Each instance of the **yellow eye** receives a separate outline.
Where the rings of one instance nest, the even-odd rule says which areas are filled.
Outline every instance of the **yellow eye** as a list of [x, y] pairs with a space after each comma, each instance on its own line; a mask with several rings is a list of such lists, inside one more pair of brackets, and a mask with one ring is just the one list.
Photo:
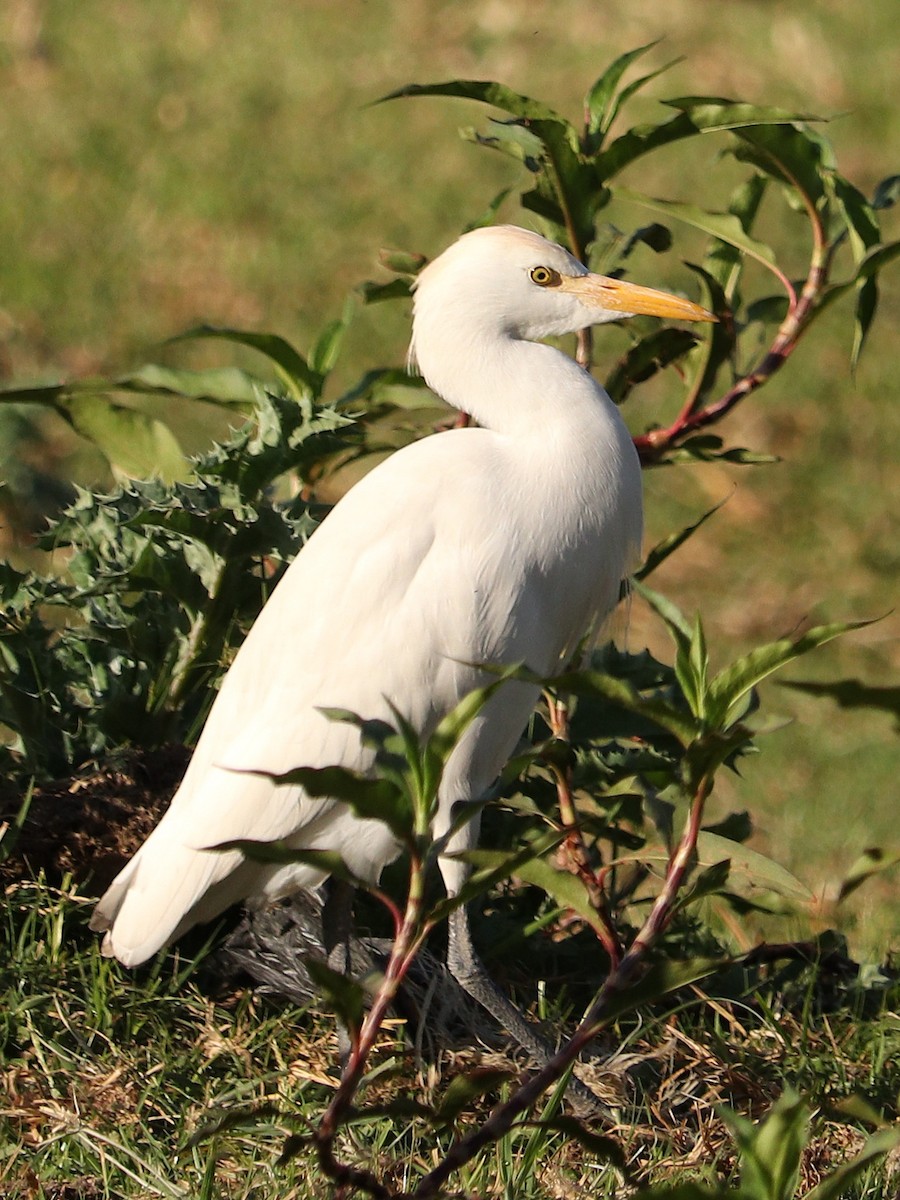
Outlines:
[[539, 286], [544, 287], [555, 287], [560, 285], [561, 281], [561, 275], [555, 270], [545, 266], [538, 266], [531, 269], [529, 273], [530, 279]]

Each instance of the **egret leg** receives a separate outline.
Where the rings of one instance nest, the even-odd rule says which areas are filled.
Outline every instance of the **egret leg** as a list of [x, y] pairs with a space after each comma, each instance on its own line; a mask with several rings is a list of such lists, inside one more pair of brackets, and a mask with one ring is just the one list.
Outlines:
[[[322, 936], [328, 964], [331, 969], [347, 976], [351, 974], [351, 941], [353, 929], [353, 912], [354, 888], [350, 883], [330, 877], [325, 884], [326, 893], [322, 911]], [[341, 1065], [345, 1065], [350, 1053], [351, 1043], [349, 1033], [342, 1021], [338, 1017], [338, 1047]]]
[[[492, 1016], [527, 1053], [539, 1067], [544, 1066], [556, 1051], [492, 980], [473, 946], [466, 905], [451, 912], [448, 923], [447, 965], [451, 973], [463, 989]], [[583, 1083], [572, 1075], [567, 1090], [569, 1097], [582, 1115], [608, 1111], [596, 1095]]]

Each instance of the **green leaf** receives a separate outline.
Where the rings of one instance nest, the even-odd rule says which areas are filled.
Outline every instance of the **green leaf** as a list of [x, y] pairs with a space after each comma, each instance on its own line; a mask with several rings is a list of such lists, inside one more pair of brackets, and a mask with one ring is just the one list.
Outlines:
[[603, 1025], [607, 1024], [632, 1011], [653, 1004], [667, 994], [706, 978], [729, 964], [728, 958], [708, 959], [699, 957], [685, 960], [659, 960], [653, 963], [639, 980], [622, 991], [611, 996], [603, 1006]]
[[[422, 85], [416, 84], [407, 85], [380, 98], [376, 103], [382, 103], [400, 98], [437, 96], [475, 100], [503, 110], [514, 116], [534, 121], [549, 121], [571, 128], [566, 120], [544, 103], [518, 93], [495, 81], [451, 80], [442, 83]], [[577, 142], [573, 140], [573, 148], [577, 148]]]
[[472, 871], [463, 887], [454, 896], [438, 901], [432, 908], [431, 921], [434, 925], [447, 918], [450, 913], [486, 892], [496, 884], [517, 874], [522, 867], [545, 854], [559, 844], [565, 835], [557, 830], [549, 830], [512, 853], [479, 848], [456, 853], [451, 856], [471, 865]]
[[835, 197], [839, 204], [844, 217], [855, 261], [859, 264], [870, 249], [881, 244], [881, 234], [875, 212], [861, 192], [836, 172], [831, 178], [831, 183]]
[[544, 152], [544, 144], [539, 136], [525, 125], [522, 119], [501, 120], [491, 119], [489, 123], [490, 132], [485, 134], [474, 128], [466, 127], [460, 131], [463, 138], [475, 144], [495, 149], [523, 164], [529, 171], [535, 174], [540, 173]]
[[365, 1010], [366, 992], [358, 982], [335, 970], [320, 958], [312, 955], [303, 956], [304, 964], [312, 980], [325, 995], [345, 1028], [353, 1034], [357, 1032], [361, 1026]]
[[703, 433], [689, 437], [679, 446], [667, 451], [664, 458], [659, 465], [666, 465], [681, 462], [708, 462], [723, 461], [743, 465], [771, 464], [780, 460], [775, 456], [738, 447], [723, 448], [724, 444], [722, 438], [716, 435]]
[[358, 817], [365, 819], [376, 819], [385, 823], [398, 840], [407, 841], [413, 833], [413, 815], [409, 797], [400, 792], [395, 784], [385, 779], [367, 777], [340, 766], [331, 766], [322, 768], [300, 767], [281, 773], [256, 770], [243, 772], [269, 779], [278, 786], [299, 785], [313, 798], [331, 798], [339, 800], [350, 806]]
[[702, 514], [697, 520], [665, 538], [652, 547], [648, 553], [642, 565], [634, 574], [633, 579], [640, 581], [645, 580], [650, 574], [687, 541], [725, 504], [724, 499]]
[[279, 335], [239, 330], [231, 328], [202, 325], [186, 331], [170, 340], [174, 343], [182, 341], [209, 338], [222, 340], [254, 349], [263, 354], [272, 362], [291, 395], [298, 399], [318, 396], [321, 389], [321, 376], [311, 368], [303, 357], [292, 345]]
[[703, 292], [701, 303], [720, 318], [717, 322], [708, 324], [694, 351], [688, 359], [688, 364], [692, 369], [692, 377], [688, 388], [694, 411], [713, 387], [722, 366], [733, 361], [736, 347], [736, 329], [732, 320], [729, 302], [719, 281], [703, 267], [686, 261], [686, 266], [698, 276]]
[[519, 866], [515, 873], [518, 878], [541, 889], [545, 894], [553, 898], [561, 907], [571, 910], [579, 916], [598, 933], [605, 936], [607, 929], [593, 905], [587, 887], [580, 877], [568, 871], [557, 868], [545, 859], [535, 858]]
[[415, 276], [424, 268], [428, 261], [425, 255], [417, 252], [389, 249], [381, 249], [378, 254], [379, 262], [389, 270], [402, 275]]
[[520, 130], [510, 127], [510, 140], [503, 145], [522, 157], [521, 147], [514, 141], [521, 136], [521, 126], [527, 126], [527, 132], [541, 140], [544, 161], [536, 187], [522, 197], [523, 206], [552, 222], [555, 236], [575, 243], [569, 246], [576, 255], [582, 255], [593, 234], [594, 216], [599, 200], [594, 170], [582, 157], [578, 136], [572, 125], [548, 106], [492, 81], [454, 80], [432, 85], [409, 85], [381, 98], [387, 100], [405, 97], [442, 96], [473, 100], [504, 110], [520, 122]]
[[453, 1077], [434, 1113], [434, 1121], [450, 1124], [455, 1121], [457, 1117], [488, 1093], [495, 1091], [504, 1083], [515, 1077], [515, 1072], [509, 1069], [493, 1068], [475, 1068], [458, 1074]]
[[371, 281], [365, 281], [359, 284], [356, 289], [364, 304], [368, 305], [396, 299], [407, 299], [412, 295], [410, 281], [405, 278], [397, 278], [386, 283]]
[[900, 865], [900, 853], [887, 853], [879, 847], [873, 847], [863, 851], [851, 867], [841, 885], [838, 897], [840, 902], [855, 891], [869, 879], [883, 872]]
[[868, 626], [873, 621], [856, 621], [832, 623], [812, 628], [795, 639], [785, 638], [757, 648], [717, 674], [710, 684], [708, 718], [715, 727], [728, 728], [734, 711], [745, 694], [770, 675], [795, 659], [845, 633]]
[[682, 109], [673, 119], [656, 124], [636, 126], [615, 140], [595, 158], [595, 168], [599, 183], [605, 183], [641, 156], [679, 140], [700, 135], [724, 131], [755, 124], [767, 125], [792, 122], [802, 118], [775, 108], [764, 108], [711, 97], [686, 97], [663, 102], [668, 105]]
[[[599, 149], [603, 139], [616, 115], [620, 105], [617, 96], [619, 84], [624, 74], [630, 65], [659, 43], [659, 39], [618, 56], [595, 82], [585, 97], [586, 129], [588, 136], [586, 140], [588, 151], [592, 153]], [[647, 81], [654, 76], [646, 76], [642, 82]]]
[[900, 198], [900, 174], [895, 174], [879, 182], [873, 194], [871, 205], [874, 210], [883, 210], [894, 206]]
[[53, 405], [78, 434], [95, 444], [112, 464], [128, 475], [138, 478], [158, 476], [168, 481], [183, 477], [187, 470], [187, 461], [173, 433], [164, 422], [114, 403], [103, 396], [60, 394]]
[[644, 382], [688, 353], [697, 343], [697, 336], [691, 331], [673, 327], [663, 327], [652, 332], [631, 347], [607, 375], [604, 386], [611, 399], [617, 404], [623, 403], [635, 385]]
[[[705, 267], [722, 287], [732, 309], [737, 309], [739, 297], [738, 287], [742, 271], [743, 261], [740, 251], [727, 243], [717, 240], [708, 251], [705, 260]], [[754, 174], [733, 192], [727, 210], [737, 218], [743, 231], [749, 235], [770, 180], [763, 174]], [[784, 297], [785, 306], [788, 300]]]
[[843, 1163], [828, 1174], [828, 1176], [806, 1194], [803, 1200], [838, 1200], [850, 1194], [848, 1186], [852, 1180], [875, 1161], [888, 1155], [900, 1145], [900, 1128], [887, 1128], [879, 1131], [868, 1138], [861, 1151], [848, 1162]]
[[348, 319], [336, 319], [327, 325], [319, 336], [309, 356], [309, 368], [317, 376], [327, 376], [334, 367], [338, 360], [348, 324]]
[[822, 122], [823, 118], [810, 114], [802, 114], [772, 106], [761, 106], [719, 97], [697, 96], [683, 96], [662, 101], [666, 106], [678, 109], [689, 114], [696, 127], [705, 132], [761, 126], [775, 130], [785, 126], [793, 127], [796, 122]]
[[811, 1112], [803, 1100], [789, 1089], [770, 1110], [762, 1122], [755, 1126], [724, 1107], [721, 1114], [732, 1131], [740, 1153], [741, 1190], [756, 1200], [791, 1200], [795, 1195], [799, 1180], [802, 1155], [808, 1141]]
[[806, 198], [807, 203], [815, 208], [826, 199], [826, 180], [835, 167], [830, 146], [822, 135], [804, 126], [793, 124], [782, 124], [741, 128], [734, 131], [739, 143], [731, 151], [741, 161], [750, 161], [759, 169]]
[[629, 682], [604, 673], [591, 670], [584, 670], [560, 675], [548, 682], [555, 689], [577, 695], [594, 695], [646, 719], [674, 736], [682, 745], [687, 746], [696, 738], [698, 731], [695, 723], [688, 714], [659, 698], [642, 695]]
[[878, 305], [878, 287], [876, 278], [872, 277], [865, 279], [859, 287], [855, 312], [854, 335], [851, 353], [851, 367], [855, 369], [859, 361], [867, 339]]
[[134, 371], [110, 380], [110, 389], [146, 394], [158, 394], [178, 396], [220, 405], [253, 405], [256, 401], [263, 383], [247, 372], [237, 368], [222, 368], [198, 370], [176, 369], [154, 364], [147, 364]]
[[251, 860], [269, 864], [284, 865], [299, 863], [321, 870], [323, 876], [332, 876], [363, 890], [369, 886], [368, 882], [352, 872], [338, 852], [329, 850], [297, 848], [282, 840], [268, 842], [248, 839], [234, 839], [210, 846], [210, 850], [216, 852], [237, 851]]
[[730, 862], [732, 875], [741, 874], [752, 887], [774, 892], [805, 904], [813, 899], [813, 893], [797, 878], [778, 863], [738, 842], [709, 830], [703, 830], [698, 834], [697, 847], [698, 861], [702, 864], [717, 864], [726, 859]]
[[775, 256], [771, 248], [748, 235], [743, 228], [740, 218], [729, 212], [708, 212], [695, 205], [649, 197], [639, 192], [620, 187], [615, 190], [617, 198], [634, 203], [690, 225], [751, 256], [768, 268], [775, 265]]
[[[594, 1132], [586, 1127], [582, 1121], [572, 1115], [564, 1114], [541, 1116], [540, 1129], [562, 1133], [569, 1139], [578, 1143], [596, 1159], [600, 1161], [610, 1162], [620, 1169], [624, 1169], [626, 1162], [622, 1145], [615, 1138]], [[641, 1200], [642, 1195], [635, 1200]]]

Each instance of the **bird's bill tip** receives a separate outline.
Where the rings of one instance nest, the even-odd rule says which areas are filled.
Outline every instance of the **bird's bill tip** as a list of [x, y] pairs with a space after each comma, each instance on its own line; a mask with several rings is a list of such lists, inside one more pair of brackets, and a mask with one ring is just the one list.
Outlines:
[[626, 316], [650, 315], [686, 321], [705, 322], [715, 322], [719, 319], [706, 309], [685, 298], [622, 280], [593, 274], [589, 274], [571, 279], [571, 288], [587, 304]]

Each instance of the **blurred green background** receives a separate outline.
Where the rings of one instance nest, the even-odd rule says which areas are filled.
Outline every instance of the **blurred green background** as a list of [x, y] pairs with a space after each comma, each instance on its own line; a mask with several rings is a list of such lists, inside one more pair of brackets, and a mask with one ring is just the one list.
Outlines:
[[[187, 355], [157, 344], [197, 321], [276, 331], [305, 347], [359, 281], [378, 276], [377, 250], [392, 245], [433, 255], [519, 175], [513, 163], [460, 140], [457, 127], [485, 121], [485, 109], [445, 100], [370, 103], [397, 86], [459, 77], [496, 78], [577, 118], [583, 93], [614, 56], [657, 38], [664, 39], [641, 64], [645, 71], [681, 58], [631, 109], [629, 120], [658, 113], [657, 98], [702, 93], [730, 96], [833, 118], [827, 129], [843, 172], [865, 192], [900, 167], [899, 53], [893, 0], [851, 6], [837, 0], [780, 4], [770, 0], [632, 0], [627, 4], [591, 0], [438, 2], [422, 0], [227, 0], [7, 0], [0, 14], [0, 383], [46, 382]], [[900, 425], [894, 348], [900, 303], [900, 272], [887, 273], [881, 312], [856, 378], [848, 371], [852, 310], [837, 305], [774, 383], [740, 409], [725, 430], [729, 441], [781, 456], [783, 463], [752, 469], [716, 464], [647, 473], [649, 538], [655, 540], [724, 498], [724, 509], [666, 568], [658, 584], [689, 613], [700, 607], [717, 661], [809, 621], [877, 616], [894, 609], [900, 560]], [[865, 845], [898, 846], [898, 616], [891, 616], [796, 667], [794, 679], [860, 678], [885, 689], [882, 707], [854, 712], [775, 684], [766, 689], [767, 706], [795, 720], [719, 792], [718, 808], [750, 807], [760, 828], [759, 844], [826, 892]], [[735, 174], [712, 137], [641, 161], [622, 181], [648, 192], [715, 207], [724, 205]], [[26, 456], [89, 482], [97, 461], [51, 420], [39, 423], [40, 440], [13, 440], [15, 417], [3, 415], [0, 472], [14, 483]], [[409, 314], [397, 305], [363, 310], [351, 329], [346, 374], [402, 360]], [[897, 873], [862, 890], [845, 922], [859, 953], [882, 953], [888, 940], [900, 941]], [[671, 287], [685, 248], [665, 260], [641, 259], [642, 282]], [[629, 617], [628, 644], [669, 652], [637, 604]], [[204, 346], [191, 360], [223, 361], [221, 348]], [[772, 235], [787, 246], [793, 231], [787, 219]], [[524, 221], [512, 195], [500, 216]], [[193, 445], [219, 430], [190, 429]], [[885, 233], [898, 237], [897, 217], [888, 213]]]

